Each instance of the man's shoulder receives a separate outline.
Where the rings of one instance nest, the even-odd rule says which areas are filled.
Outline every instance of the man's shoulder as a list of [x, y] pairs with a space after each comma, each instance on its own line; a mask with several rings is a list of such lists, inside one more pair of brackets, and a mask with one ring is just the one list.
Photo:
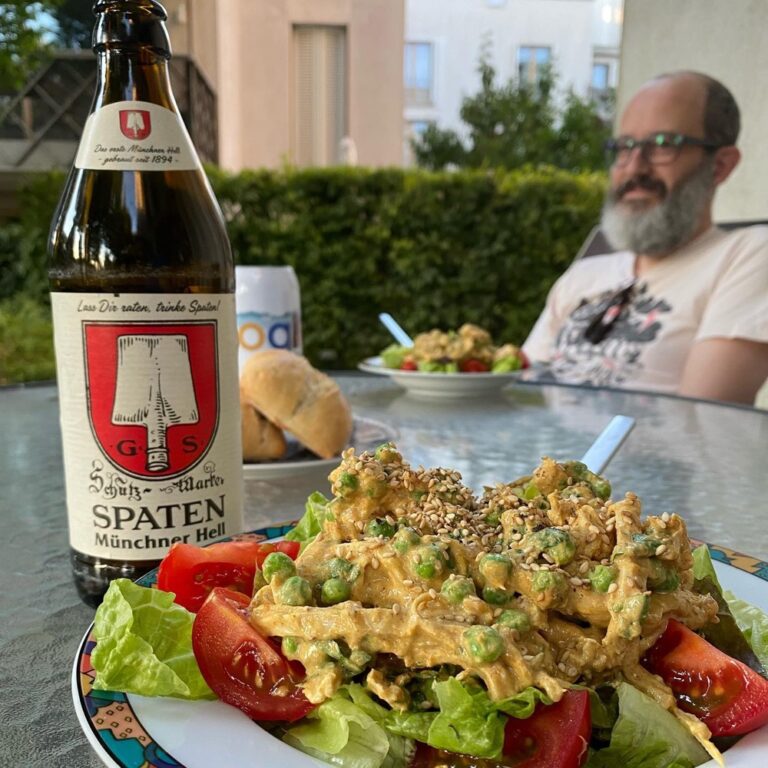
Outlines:
[[759, 249], [768, 247], [768, 225], [762, 224], [740, 226], [726, 230], [719, 227], [719, 232], [722, 234], [719, 242], [725, 246], [732, 247], [740, 247]]

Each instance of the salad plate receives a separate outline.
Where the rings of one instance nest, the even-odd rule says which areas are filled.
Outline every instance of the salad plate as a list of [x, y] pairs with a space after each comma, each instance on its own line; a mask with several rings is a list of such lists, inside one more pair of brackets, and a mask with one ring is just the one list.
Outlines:
[[498, 392], [521, 377], [522, 370], [504, 373], [477, 372], [469, 373], [454, 373], [407, 371], [384, 366], [380, 356], [367, 358], [358, 365], [359, 370], [372, 374], [387, 376], [413, 396], [425, 398], [454, 398], [470, 396], [480, 396]]
[[[322, 471], [328, 472], [339, 465], [339, 457], [324, 459], [317, 456], [303, 446], [290, 434], [286, 432], [287, 453], [284, 458], [276, 460], [267, 460], [260, 462], [244, 463], [243, 467], [244, 479], [271, 480], [303, 473]], [[354, 447], [358, 451], [373, 450], [382, 443], [396, 440], [397, 434], [395, 430], [380, 422], [367, 418], [353, 417], [353, 429], [348, 446]]]
[[[207, 768], [212, 765], [239, 765], [280, 766], [284, 768], [314, 768], [328, 765], [288, 746], [233, 707], [218, 701], [187, 701], [165, 698], [151, 698], [116, 692], [94, 690], [92, 686], [94, 674], [90, 657], [95, 644], [92, 625], [87, 631], [74, 661], [71, 679], [72, 694], [78, 719], [90, 744], [107, 767], [114, 768]], [[708, 545], [722, 587], [768, 613], [768, 563], [732, 551], [723, 547]], [[747, 735], [725, 753], [726, 768], [763, 768], [768, 750], [768, 726]], [[279, 538], [292, 528], [293, 523], [258, 530], [253, 533], [265, 540]], [[153, 570], [138, 582], [145, 586], [152, 586], [156, 575]], [[716, 768], [717, 764], [711, 761], [699, 768]]]

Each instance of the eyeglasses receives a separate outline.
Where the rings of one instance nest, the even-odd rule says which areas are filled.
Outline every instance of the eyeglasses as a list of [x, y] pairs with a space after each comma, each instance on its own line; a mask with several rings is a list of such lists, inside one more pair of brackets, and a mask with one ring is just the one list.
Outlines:
[[628, 163], [635, 149], [639, 147], [641, 155], [646, 162], [655, 165], [669, 164], [675, 161], [684, 146], [694, 146], [701, 147], [707, 151], [713, 151], [724, 146], [707, 140], [680, 134], [674, 134], [661, 132], [644, 139], [636, 139], [629, 137], [610, 138], [604, 145], [610, 163], [620, 167]]
[[630, 302], [635, 284], [634, 280], [610, 297], [604, 309], [591, 320], [584, 333], [585, 338], [593, 344], [598, 344], [608, 336], [624, 310]]

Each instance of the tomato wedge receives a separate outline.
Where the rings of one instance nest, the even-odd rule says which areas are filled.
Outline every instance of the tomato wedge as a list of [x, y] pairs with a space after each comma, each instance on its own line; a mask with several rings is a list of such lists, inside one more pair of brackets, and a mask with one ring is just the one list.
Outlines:
[[588, 756], [588, 744], [591, 732], [591, 722], [588, 691], [568, 690], [559, 702], [548, 706], [539, 706], [531, 717], [525, 719], [509, 718], [506, 726], [503, 754], [498, 760], [477, 758], [436, 749], [420, 743], [408, 768], [578, 768], [584, 764]]
[[192, 632], [192, 645], [196, 660], [205, 681], [221, 700], [238, 708], [254, 720], [278, 720], [292, 722], [304, 716], [315, 707], [307, 700], [298, 684], [304, 676], [301, 665], [287, 661], [272, 642], [261, 635], [248, 621], [247, 610], [250, 601], [244, 594], [218, 587], [213, 590], [200, 609], [194, 621]]
[[183, 543], [174, 544], [159, 566], [157, 582], [158, 589], [175, 593], [175, 602], [193, 612], [197, 612], [214, 587], [224, 587], [251, 597], [255, 572], [268, 554], [274, 551], [282, 551], [295, 559], [300, 548], [299, 542], [283, 541], [274, 543], [251, 540], [239, 540], [227, 542], [219, 542], [205, 548]]
[[707, 725], [714, 736], [729, 736], [745, 734], [768, 723], [768, 681], [743, 663], [727, 655], [678, 621], [670, 620], [664, 633], [644, 657], [643, 664], [651, 671], [661, 677], [674, 693], [680, 708], [697, 716]]
[[473, 357], [462, 362], [459, 367], [460, 371], [469, 373], [488, 372], [491, 368], [485, 363]]
[[401, 363], [400, 370], [409, 371], [414, 371], [418, 370], [418, 366], [415, 360], [407, 358]]
[[518, 768], [578, 768], [585, 763], [588, 756], [588, 745], [591, 733], [591, 718], [588, 692], [584, 690], [567, 690], [559, 702], [546, 706], [538, 706], [533, 715], [527, 719], [508, 718], [505, 733], [504, 755], [514, 761], [510, 763]]

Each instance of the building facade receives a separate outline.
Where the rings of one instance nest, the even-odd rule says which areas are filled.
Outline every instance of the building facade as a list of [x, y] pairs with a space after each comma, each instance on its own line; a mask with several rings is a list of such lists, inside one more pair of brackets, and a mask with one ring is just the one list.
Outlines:
[[213, 84], [218, 100], [219, 163], [228, 170], [286, 165], [323, 166], [350, 163], [370, 166], [399, 165], [402, 153], [404, 0], [173, 0], [166, 0], [171, 37], [175, 51], [191, 55]]
[[496, 71], [499, 83], [514, 78], [534, 82], [544, 65], [552, 67], [559, 77], [559, 87], [563, 90], [572, 87], [578, 95], [598, 97], [617, 86], [623, 6], [623, 0], [407, 0], [406, 7], [404, 61], [405, 111], [404, 159], [408, 162], [410, 138], [424, 130], [430, 123], [462, 133], [460, 113], [462, 99], [479, 91], [480, 83], [477, 67], [481, 55], [486, 54]]

